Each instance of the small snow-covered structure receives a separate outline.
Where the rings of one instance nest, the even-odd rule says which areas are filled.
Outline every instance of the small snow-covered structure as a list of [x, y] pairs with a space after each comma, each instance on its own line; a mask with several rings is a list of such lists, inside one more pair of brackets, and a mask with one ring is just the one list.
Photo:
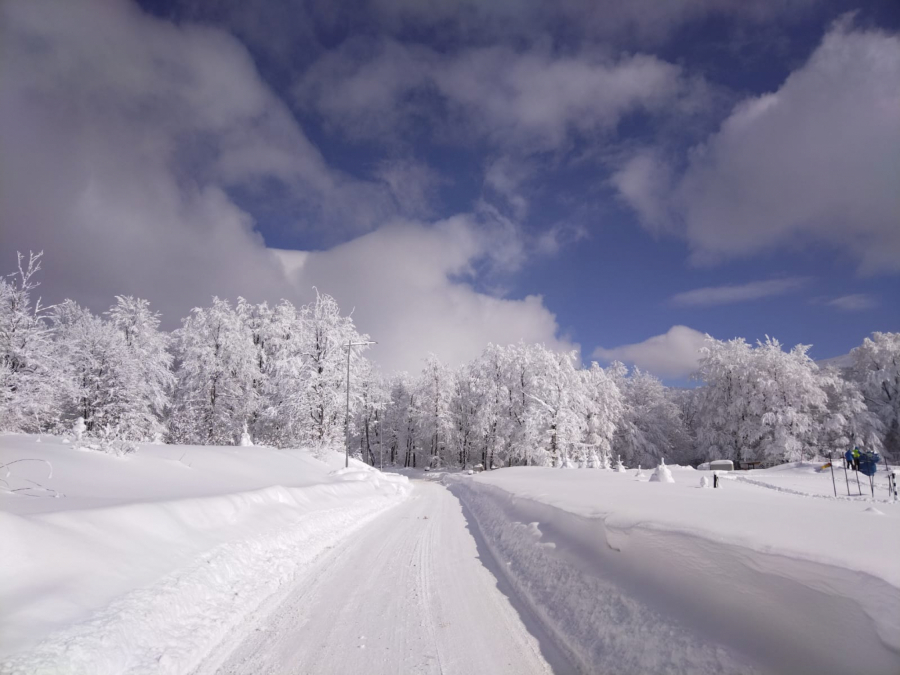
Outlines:
[[708, 488], [709, 486], [709, 481], [707, 476], [702, 476], [700, 480], [700, 487], [703, 488]]
[[625, 473], [626, 469], [624, 465], [621, 460], [621, 456], [617, 456], [617, 460], [616, 464], [615, 471], [619, 473]]
[[72, 432], [74, 435], [76, 442], [81, 441], [83, 435], [86, 429], [85, 421], [83, 417], [79, 416], [73, 426]]
[[247, 424], [245, 422], [243, 429], [240, 440], [240, 447], [251, 447], [254, 445], [248, 430]]
[[734, 464], [732, 460], [715, 460], [709, 462], [708, 469], [712, 471], [734, 471]]
[[640, 465], [638, 465], [635, 475], [636, 480], [637, 479], [641, 479], [646, 477], [642, 470]]
[[652, 482], [673, 483], [675, 482], [670, 469], [665, 464], [664, 458], [662, 458], [660, 464], [650, 477], [649, 481]]

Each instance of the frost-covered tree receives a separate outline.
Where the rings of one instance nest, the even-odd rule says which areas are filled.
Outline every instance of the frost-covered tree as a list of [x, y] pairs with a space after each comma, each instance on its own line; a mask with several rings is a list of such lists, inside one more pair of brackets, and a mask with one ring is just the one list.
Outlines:
[[[293, 407], [301, 412], [305, 434], [301, 440], [306, 444], [321, 448], [343, 446], [347, 377], [346, 370], [348, 343], [366, 342], [369, 336], [357, 333], [351, 317], [341, 315], [337, 302], [331, 296], [317, 293], [316, 301], [300, 309], [301, 320], [304, 324], [304, 339], [302, 369], [298, 378], [302, 384], [292, 402]], [[360, 370], [364, 362], [361, 353], [366, 347], [351, 347], [350, 352], [350, 380], [355, 383], [360, 380]]]
[[894, 461], [900, 461], [900, 333], [890, 333], [874, 332], [871, 339], [867, 337], [860, 346], [851, 351], [853, 361], [849, 374], [857, 383], [868, 408], [879, 418], [883, 426], [882, 442], [885, 453]]
[[41, 431], [58, 419], [59, 409], [60, 370], [57, 363], [48, 312], [32, 296], [39, 284], [35, 277], [40, 270], [42, 253], [32, 254], [26, 259], [18, 253], [18, 271], [7, 277], [0, 277], [0, 430], [30, 432]]
[[827, 397], [827, 409], [817, 424], [818, 431], [817, 446], [821, 454], [841, 456], [847, 449], [856, 445], [872, 450], [881, 451], [882, 445], [883, 425], [877, 416], [868, 409], [858, 384], [851, 380], [844, 379], [836, 369], [824, 369], [820, 375], [822, 385]]
[[549, 465], [546, 445], [541, 442], [544, 433], [543, 420], [539, 410], [541, 397], [540, 395], [544, 380], [539, 375], [545, 350], [542, 346], [521, 343], [507, 347], [505, 361], [506, 383], [509, 399], [506, 433], [508, 440], [510, 463], [529, 465]]
[[817, 422], [827, 411], [827, 398], [816, 365], [807, 355], [809, 346], [799, 345], [786, 353], [776, 339], [768, 338], [754, 349], [742, 339], [724, 342], [708, 338], [702, 352], [698, 376], [706, 383], [698, 393], [698, 440], [710, 458], [724, 457], [740, 460], [799, 460], [816, 454]]
[[401, 464], [406, 467], [412, 467], [417, 466], [416, 456], [415, 399], [410, 376], [405, 371], [394, 375], [390, 381], [390, 396], [385, 412], [384, 433], [389, 452], [390, 464]]
[[227, 301], [214, 297], [210, 308], [195, 308], [174, 336], [177, 380], [169, 432], [174, 441], [182, 443], [231, 445], [239, 442], [243, 427], [256, 413], [259, 400], [254, 384], [259, 376], [257, 356], [251, 332]]
[[148, 440], [163, 431], [162, 421], [168, 406], [170, 392], [176, 381], [171, 369], [173, 361], [172, 355], [168, 350], [169, 336], [159, 330], [160, 320], [159, 315], [151, 311], [147, 300], [126, 296], [116, 296], [116, 302], [107, 313], [110, 324], [122, 334], [126, 349], [126, 357], [130, 367], [138, 372], [137, 382], [132, 394], [143, 413], [134, 418], [128, 430], [129, 436]]
[[[516, 350], [512, 347], [506, 349], [490, 343], [474, 363], [471, 372], [470, 394], [475, 397], [476, 416], [474, 422], [474, 428], [476, 435], [476, 454], [479, 455], [478, 462], [483, 466], [489, 468], [497, 462], [504, 463], [518, 459], [516, 450], [523, 450], [526, 456], [530, 446], [520, 444], [521, 439], [510, 438], [510, 430], [515, 427], [515, 419], [510, 418], [516, 414], [512, 407], [510, 381], [516, 377], [516, 372], [512, 365]], [[528, 405], [533, 405], [529, 398]]]
[[451, 397], [454, 377], [452, 371], [442, 364], [435, 355], [431, 354], [426, 359], [425, 366], [417, 383], [415, 392], [417, 417], [416, 422], [420, 445], [427, 453], [429, 466], [441, 466], [451, 459], [450, 447], [453, 422], [451, 415]]
[[621, 455], [628, 465], [654, 466], [665, 456], [675, 463], [689, 460], [690, 444], [685, 429], [680, 408], [659, 379], [652, 375], [635, 368], [629, 377], [625, 377], [625, 367], [617, 362], [611, 368], [624, 394], [623, 413], [619, 422], [616, 437], [616, 453]]
[[64, 364], [66, 404], [63, 408], [63, 419], [73, 421], [80, 417], [84, 420], [86, 436], [105, 437], [114, 432], [116, 436], [130, 440], [149, 440], [158, 427], [158, 419], [145, 394], [144, 369], [140, 359], [128, 346], [125, 335], [114, 323], [105, 321], [69, 299], [54, 308], [52, 315], [56, 336], [57, 351], [60, 362]]
[[372, 465], [376, 465], [384, 448], [384, 431], [383, 427], [386, 408], [390, 399], [390, 393], [379, 369], [363, 358], [358, 373], [359, 381], [351, 384], [351, 397], [355, 402], [354, 406], [355, 410], [353, 428], [361, 458]]
[[453, 379], [453, 389], [450, 401], [451, 429], [450, 442], [453, 452], [453, 460], [458, 466], [465, 467], [471, 464], [471, 459], [475, 454], [480, 429], [479, 398], [477, 390], [478, 382], [475, 376], [473, 365], [469, 364], [457, 370]]
[[613, 440], [623, 415], [624, 403], [622, 392], [619, 385], [611, 375], [594, 362], [589, 369], [582, 370], [580, 386], [584, 389], [584, 407], [583, 411], [585, 432], [583, 443], [579, 447], [579, 461], [581, 465], [591, 468], [599, 468], [607, 464], [612, 452]]
[[530, 396], [538, 404], [532, 411], [537, 417], [538, 425], [542, 432], [542, 444], [550, 465], [556, 467], [568, 467], [573, 465], [573, 452], [575, 445], [584, 437], [586, 429], [586, 418], [581, 412], [586, 408], [583, 391], [579, 384], [579, 377], [574, 365], [577, 353], [556, 353], [541, 346], [534, 350], [536, 370], [536, 393]]

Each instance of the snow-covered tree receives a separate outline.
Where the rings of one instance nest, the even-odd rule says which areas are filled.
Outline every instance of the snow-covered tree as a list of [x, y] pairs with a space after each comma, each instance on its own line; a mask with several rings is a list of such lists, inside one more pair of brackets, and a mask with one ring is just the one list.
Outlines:
[[680, 408], [658, 378], [637, 368], [632, 372], [630, 377], [624, 377], [624, 365], [615, 363], [611, 368], [624, 394], [623, 412], [617, 429], [616, 442], [616, 452], [621, 454], [627, 464], [649, 466], [657, 464], [661, 458], [668, 457], [676, 462], [687, 461], [690, 453], [690, 443], [686, 433]]
[[471, 464], [471, 459], [475, 454], [480, 429], [479, 398], [477, 388], [478, 384], [473, 365], [469, 364], [457, 370], [453, 379], [453, 389], [450, 400], [451, 430], [451, 438], [450, 445], [453, 450], [453, 460], [458, 466], [465, 467]]
[[[317, 293], [316, 301], [300, 309], [300, 313], [304, 326], [304, 341], [302, 369], [298, 376], [303, 385], [297, 392], [292, 403], [293, 408], [301, 411], [305, 436], [302, 440], [307, 444], [322, 448], [343, 446], [346, 402], [348, 343], [358, 343], [367, 341], [369, 336], [357, 333], [351, 317], [341, 315], [337, 302], [331, 296]], [[365, 349], [364, 345], [350, 348], [350, 382], [359, 382], [364, 360], [361, 354]]]
[[741, 338], [725, 342], [708, 338], [702, 353], [699, 376], [706, 384], [698, 393], [698, 440], [709, 458], [730, 458], [740, 460], [800, 460], [816, 453], [816, 421], [827, 412], [827, 398], [816, 365], [807, 355], [809, 346], [799, 345], [786, 353], [776, 339], [768, 338], [754, 349]]
[[145, 395], [144, 370], [140, 359], [128, 346], [125, 335], [114, 324], [94, 315], [71, 300], [67, 300], [55, 307], [52, 314], [56, 335], [57, 352], [66, 377], [64, 392], [68, 402], [63, 408], [63, 418], [70, 420], [83, 417], [86, 435], [97, 437], [109, 435], [113, 429], [118, 436], [132, 440], [149, 440], [151, 434], [158, 429], [158, 418]]
[[453, 391], [453, 373], [432, 354], [426, 358], [426, 362], [416, 387], [417, 414], [416, 425], [419, 434], [420, 446], [427, 451], [429, 466], [441, 466], [451, 459], [450, 445], [453, 428], [453, 421], [451, 417], [451, 395]]
[[373, 466], [377, 464], [384, 447], [384, 426], [385, 411], [390, 399], [390, 393], [379, 369], [370, 362], [363, 358], [358, 373], [360, 381], [351, 383], [351, 397], [356, 401], [353, 430], [357, 439], [360, 457]]
[[38, 285], [35, 275], [40, 271], [42, 253], [32, 254], [26, 259], [18, 254], [18, 271], [6, 278], [0, 277], [0, 430], [32, 432], [43, 430], [59, 417], [59, 368], [56, 360], [48, 313], [32, 295]]
[[579, 385], [579, 377], [574, 366], [576, 353], [557, 353], [542, 347], [535, 349], [536, 363], [536, 394], [532, 394], [532, 399], [538, 404], [533, 411], [538, 416], [544, 448], [551, 466], [558, 467], [567, 467], [571, 465], [574, 446], [584, 437], [586, 429], [586, 419], [582, 412], [585, 408], [584, 393]]
[[844, 379], [836, 369], [824, 369], [820, 375], [822, 386], [827, 396], [827, 408], [822, 418], [817, 423], [818, 430], [817, 447], [822, 455], [833, 455], [841, 456], [847, 449], [856, 445], [872, 450], [880, 451], [882, 447], [883, 426], [878, 417], [868, 409], [858, 384], [851, 380]]
[[599, 468], [607, 463], [612, 451], [613, 441], [624, 411], [624, 402], [621, 388], [613, 378], [594, 361], [589, 369], [582, 370], [580, 386], [584, 389], [584, 407], [583, 411], [585, 432], [583, 443], [580, 447], [580, 464], [590, 468]]
[[857, 383], [868, 408], [879, 418], [883, 426], [882, 442], [885, 453], [895, 461], [900, 461], [900, 333], [890, 333], [874, 332], [871, 339], [866, 337], [862, 345], [851, 351], [853, 364], [850, 370], [851, 376]]
[[385, 441], [389, 449], [390, 464], [401, 464], [406, 467], [413, 467], [418, 465], [416, 458], [415, 398], [410, 376], [405, 372], [394, 374], [390, 382], [390, 397], [385, 413], [384, 431]]
[[183, 443], [231, 445], [238, 443], [244, 426], [258, 410], [259, 397], [254, 385], [259, 376], [257, 356], [251, 332], [227, 301], [214, 297], [210, 308], [195, 308], [174, 336], [177, 381], [169, 432], [173, 440]]
[[[471, 393], [475, 398], [476, 416], [474, 422], [478, 462], [488, 469], [497, 462], [506, 463], [519, 459], [519, 453], [523, 452], [526, 458], [531, 446], [523, 442], [523, 438], [511, 438], [511, 430], [515, 429], [524, 432], [524, 427], [518, 427], [519, 420], [524, 420], [524, 407], [517, 407], [521, 399], [512, 400], [511, 380], [524, 375], [526, 367], [524, 361], [516, 363], [523, 369], [518, 371], [513, 366], [520, 351], [513, 347], [505, 349], [490, 343], [475, 361], [471, 370]], [[524, 405], [530, 407], [533, 403], [529, 398]]]
[[172, 355], [168, 350], [169, 336], [159, 330], [160, 320], [159, 315], [151, 311], [147, 300], [124, 296], [116, 296], [117, 303], [107, 312], [110, 322], [123, 336], [129, 368], [136, 370], [138, 374], [136, 386], [131, 393], [143, 413], [133, 419], [128, 430], [128, 436], [149, 440], [163, 431], [162, 421], [169, 403], [170, 392], [176, 380], [171, 370], [173, 361]]

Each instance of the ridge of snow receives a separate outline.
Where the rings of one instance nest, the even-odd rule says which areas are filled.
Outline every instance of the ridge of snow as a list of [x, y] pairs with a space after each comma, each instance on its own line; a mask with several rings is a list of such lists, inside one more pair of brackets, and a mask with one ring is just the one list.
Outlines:
[[[874, 519], [864, 503], [806, 498], [734, 483], [720, 490], [701, 489], [687, 477], [673, 485], [634, 481], [610, 472], [572, 471], [520, 467], [472, 477], [448, 477], [448, 483], [471, 513], [513, 585], [582, 670], [589, 673], [604, 668], [614, 672], [749, 672], [755, 665], [778, 672], [893, 673], [900, 669], [900, 575], [895, 563], [900, 556], [899, 505], [878, 503], [884, 515]], [[641, 647], [649, 639], [667, 646], [653, 654], [667, 662], [646, 661]], [[516, 523], [538, 523], [529, 529]], [[536, 543], [532, 530], [543, 533]]]
[[[344, 461], [335, 455], [323, 463], [302, 451], [287, 453], [257, 447], [196, 449], [195, 467], [218, 461], [215, 477], [199, 471], [187, 471], [192, 480], [165, 487], [177, 499], [159, 500], [161, 479], [186, 470], [167, 456], [186, 449], [171, 446], [123, 460], [106, 456], [96, 457], [67, 448], [53, 448], [53, 438], [36, 446], [34, 437], [0, 437], [3, 462], [22, 454], [54, 460], [53, 485], [74, 496], [38, 499], [6, 494], [0, 502], [0, 539], [7, 545], [0, 561], [0, 606], [4, 607], [0, 644], [0, 673], [180, 673], [191, 669], [238, 623], [327, 549], [409, 495], [408, 478], [377, 472], [357, 462], [349, 469], [332, 470]], [[95, 467], [98, 461], [133, 491], [135, 502], [125, 503], [121, 485], [92, 480], [84, 465]], [[268, 487], [207, 496], [221, 479], [228, 488], [270, 481]], [[288, 478], [302, 487], [286, 487], [276, 484]], [[186, 497], [192, 490], [204, 496]]]

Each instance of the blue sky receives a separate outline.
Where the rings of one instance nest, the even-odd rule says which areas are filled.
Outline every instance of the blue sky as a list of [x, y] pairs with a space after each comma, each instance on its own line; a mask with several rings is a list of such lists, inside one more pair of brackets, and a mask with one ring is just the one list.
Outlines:
[[690, 373], [702, 334], [812, 344], [815, 359], [846, 353], [872, 331], [900, 331], [900, 7], [891, 2], [727, 2], [720, 0], [564, 3], [382, 0], [354, 3], [207, 1], [83, 2], [76, 9], [58, 0], [37, 0], [4, 6], [8, 76], [0, 86], [0, 174], [14, 198], [0, 204], [3, 250], [45, 249], [46, 297], [71, 296], [100, 312], [120, 292], [148, 296], [172, 328], [189, 309], [212, 295], [304, 302], [315, 288], [332, 294], [381, 345], [370, 353], [388, 369], [414, 369], [428, 350], [453, 364], [471, 359], [486, 342], [541, 341], [559, 348], [579, 347], [584, 360], [621, 358], [679, 383]]

